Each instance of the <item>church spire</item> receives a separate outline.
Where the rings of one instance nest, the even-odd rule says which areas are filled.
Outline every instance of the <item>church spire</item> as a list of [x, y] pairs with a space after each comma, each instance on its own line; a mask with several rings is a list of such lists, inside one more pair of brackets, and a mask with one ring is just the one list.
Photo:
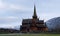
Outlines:
[[33, 18], [37, 18], [36, 9], [35, 4], [34, 6], [34, 11]]

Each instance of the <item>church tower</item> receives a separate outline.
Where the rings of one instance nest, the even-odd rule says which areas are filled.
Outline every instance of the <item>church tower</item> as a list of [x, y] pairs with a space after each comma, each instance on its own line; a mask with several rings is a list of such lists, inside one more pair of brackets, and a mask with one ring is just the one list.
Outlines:
[[33, 19], [37, 19], [36, 8], [34, 4], [34, 8]]

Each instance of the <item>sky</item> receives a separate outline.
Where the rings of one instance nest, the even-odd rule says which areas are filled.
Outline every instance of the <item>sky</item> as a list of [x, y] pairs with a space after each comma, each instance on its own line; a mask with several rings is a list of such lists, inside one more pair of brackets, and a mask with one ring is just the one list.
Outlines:
[[35, 3], [37, 15], [40, 20], [42, 19], [42, 20], [46, 21], [52, 18], [56, 17], [60, 17], [60, 0], [0, 0], [0, 27], [5, 28], [14, 28], [14, 27], [22, 24], [22, 20], [25, 19], [33, 18], [32, 17], [34, 10], [34, 5]]

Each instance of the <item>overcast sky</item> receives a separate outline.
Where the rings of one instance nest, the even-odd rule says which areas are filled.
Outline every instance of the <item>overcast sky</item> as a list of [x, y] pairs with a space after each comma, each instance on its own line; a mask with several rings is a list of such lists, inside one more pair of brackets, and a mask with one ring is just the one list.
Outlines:
[[0, 27], [2, 27], [6, 28], [4, 27], [9, 28], [14, 28], [14, 26], [16, 26], [21, 25], [22, 21], [22, 19], [25, 19], [32, 18], [33, 13], [34, 11], [33, 12], [34, 6], [34, 4], [35, 2], [37, 14], [39, 19], [42, 19], [46, 21], [50, 19], [55, 17], [59, 17], [60, 15], [60, 0], [0, 0]]

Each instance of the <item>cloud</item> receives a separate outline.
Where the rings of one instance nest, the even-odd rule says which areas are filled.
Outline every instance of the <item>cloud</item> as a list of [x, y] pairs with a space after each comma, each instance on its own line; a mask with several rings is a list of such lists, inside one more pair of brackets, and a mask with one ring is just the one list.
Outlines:
[[18, 17], [10, 16], [8, 17], [0, 17], [0, 24], [6, 24], [9, 23], [7, 24], [11, 23], [15, 23], [19, 22], [19, 21]]
[[14, 28], [16, 26], [21, 24], [19, 18], [18, 17], [10, 16], [8, 17], [0, 17], [0, 28]]
[[[46, 21], [50, 19], [55, 17], [59, 17], [60, 16], [59, 12], [60, 14], [60, 0], [38, 0], [38, 6], [37, 4], [38, 8], [38, 17], [40, 14], [40, 19], [43, 18], [45, 22]], [[39, 9], [39, 7], [40, 7], [40, 8]], [[40, 12], [40, 13], [39, 14], [39, 12]]]
[[[8, 26], [11, 27], [21, 23], [22, 22], [20, 19], [23, 19], [26, 18], [26, 19], [32, 16], [32, 12], [29, 11], [33, 11], [32, 5], [33, 5], [33, 1], [32, 0], [0, 0], [0, 25], [7, 26], [8, 27]], [[59, 13], [60, 10], [59, 9], [60, 9], [60, 7], [59, 7], [60, 5], [59, 4], [60, 3], [59, 0], [38, 0], [38, 1], [37, 0], [34, 0], [36, 4], [36, 7], [38, 9], [37, 13], [38, 13], [38, 16], [41, 17], [40, 19], [42, 18], [42, 19], [44, 19], [44, 21], [47, 21], [49, 19], [53, 18], [53, 17], [56, 17], [60, 15], [58, 13]], [[56, 15], [56, 13], [58, 14]], [[28, 12], [26, 13], [26, 12]], [[41, 12], [39, 13], [39, 12]], [[42, 13], [40, 14], [40, 13]], [[21, 22], [19, 23], [19, 22]], [[38, 7], [38, 8], [37, 7]], [[40, 7], [40, 8], [39, 7]], [[52, 13], [53, 12], [53, 13]], [[57, 12], [58, 12], [58, 13]], [[31, 16], [30, 15], [31, 15]], [[40, 15], [40, 16], [39, 15]], [[4, 24], [4, 25], [3, 25]], [[5, 25], [6, 24], [6, 25]], [[2, 26], [1, 27], [2, 27]]]
[[31, 11], [32, 8], [26, 7], [23, 5], [11, 4], [7, 3], [9, 2], [4, 2], [1, 0], [0, 3], [0, 10], [6, 10], [7, 12], [8, 8], [10, 10], [15, 10], [26, 11]]
[[[18, 1], [16, 0], [14, 2], [13, 0], [0, 0], [0, 27], [3, 27], [4, 28], [5, 27], [5, 28], [14, 28], [14, 26], [21, 25], [21, 20], [20, 20], [20, 17], [21, 15], [20, 15], [21, 13], [19, 15], [17, 15], [17, 11], [19, 13], [21, 11], [25, 12], [25, 11], [29, 11], [29, 12], [32, 11], [32, 8], [27, 6], [27, 7], [25, 5], [19, 4], [16, 3], [16, 1], [18, 2], [19, 0]], [[8, 2], [8, 1], [10, 1]], [[20, 0], [21, 1], [21, 0]], [[13, 2], [12, 1], [13, 1]], [[23, 2], [23, 1], [22, 1]], [[9, 3], [10, 2], [10, 3]], [[16, 13], [15, 13], [16, 12]]]
[[32, 9], [33, 8], [26, 7], [22, 5], [17, 5], [11, 4], [9, 8], [13, 10], [17, 10], [24, 11], [31, 11]]
[[15, 28], [13, 27], [18, 26], [18, 23], [11, 23], [9, 24], [0, 24], [0, 28]]
[[[52, 18], [57, 17], [59, 17], [60, 16], [59, 12], [58, 15], [56, 11], [55, 14], [53, 11], [52, 13], [50, 12], [48, 13], [38, 13], [39, 18], [44, 20], [45, 22]], [[57, 14], [57, 15], [56, 16], [56, 14]]]

